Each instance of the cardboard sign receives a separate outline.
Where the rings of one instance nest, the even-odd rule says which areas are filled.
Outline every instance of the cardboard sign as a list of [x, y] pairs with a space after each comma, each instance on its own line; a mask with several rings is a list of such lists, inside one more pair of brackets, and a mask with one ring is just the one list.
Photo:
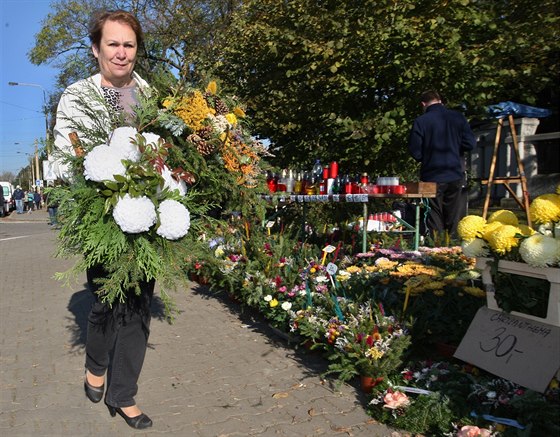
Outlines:
[[478, 311], [454, 355], [457, 358], [486, 370], [489, 372], [536, 391], [544, 392], [548, 386], [551, 380], [560, 367], [560, 327], [542, 323], [529, 319], [499, 311], [492, 310], [486, 307], [482, 307]]

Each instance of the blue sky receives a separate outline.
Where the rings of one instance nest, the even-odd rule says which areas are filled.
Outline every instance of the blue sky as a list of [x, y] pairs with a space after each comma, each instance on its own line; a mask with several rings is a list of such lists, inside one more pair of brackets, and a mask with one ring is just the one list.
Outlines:
[[44, 98], [42, 88], [27, 86], [9, 86], [8, 82], [30, 83], [42, 86], [48, 95], [54, 89], [56, 70], [47, 66], [35, 66], [29, 62], [27, 54], [34, 45], [34, 39], [41, 27], [41, 22], [51, 11], [50, 5], [53, 0], [0, 0], [0, 174], [8, 170], [15, 174], [29, 162], [26, 154], [33, 154], [35, 149], [35, 140], [45, 139], [45, 118], [42, 111]]

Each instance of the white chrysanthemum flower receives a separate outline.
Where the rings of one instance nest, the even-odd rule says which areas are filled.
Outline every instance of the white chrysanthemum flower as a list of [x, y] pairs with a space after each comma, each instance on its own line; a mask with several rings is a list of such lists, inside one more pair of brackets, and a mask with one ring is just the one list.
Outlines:
[[114, 175], [125, 175], [126, 169], [122, 162], [123, 156], [120, 152], [109, 147], [108, 145], [103, 144], [95, 147], [85, 156], [84, 163], [84, 177], [89, 180], [100, 182], [109, 180], [111, 181], [115, 181]]
[[556, 265], [560, 259], [560, 244], [554, 237], [540, 234], [535, 234], [522, 241], [519, 248], [519, 252], [522, 259], [528, 264], [534, 267], [544, 267]]
[[154, 225], [157, 219], [155, 207], [151, 200], [145, 196], [134, 198], [127, 194], [118, 201], [113, 211], [113, 218], [122, 231], [128, 233], [139, 233], [147, 231]]
[[146, 144], [153, 144], [157, 146], [159, 146], [159, 140], [162, 138], [158, 135], [150, 132], [144, 132], [146, 133], [142, 133], [142, 135], [146, 141]]
[[281, 308], [285, 311], [287, 311], [291, 309], [292, 307], [292, 303], [287, 301], [286, 301], [281, 304]]
[[483, 257], [489, 255], [489, 249], [486, 243], [483, 239], [479, 238], [475, 238], [475, 239], [467, 241], [463, 241], [461, 245], [464, 255], [468, 257]]
[[158, 209], [160, 221], [160, 225], [157, 229], [157, 234], [169, 240], [176, 240], [186, 235], [190, 227], [190, 214], [187, 208], [182, 203], [169, 199], [164, 201], [160, 204]]
[[137, 145], [133, 141], [138, 133], [136, 128], [127, 126], [123, 127], [120, 127], [114, 130], [111, 136], [109, 143], [110, 147], [120, 151], [124, 158], [134, 162], [138, 162], [141, 156], [140, 152]]
[[264, 299], [266, 302], [270, 302], [272, 300], [272, 296], [270, 295], [266, 295], [264, 298]]
[[171, 191], [178, 190], [181, 196], [185, 196], [187, 192], [187, 186], [184, 180], [180, 180], [178, 181], [173, 178], [171, 170], [165, 165], [161, 174], [164, 180], [164, 188], [168, 188]]
[[226, 131], [227, 129], [231, 129], [231, 125], [228, 121], [224, 115], [219, 115], [217, 116], [211, 116], [210, 119], [212, 125], [214, 129], [217, 133], [222, 133]]

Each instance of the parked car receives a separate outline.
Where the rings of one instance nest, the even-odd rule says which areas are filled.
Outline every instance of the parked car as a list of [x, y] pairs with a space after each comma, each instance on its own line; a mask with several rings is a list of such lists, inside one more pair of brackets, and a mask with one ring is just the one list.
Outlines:
[[5, 181], [0, 181], [0, 184], [2, 188], [4, 200], [4, 215], [8, 214], [15, 209], [15, 203], [13, 199], [13, 193], [14, 189], [12, 183]]

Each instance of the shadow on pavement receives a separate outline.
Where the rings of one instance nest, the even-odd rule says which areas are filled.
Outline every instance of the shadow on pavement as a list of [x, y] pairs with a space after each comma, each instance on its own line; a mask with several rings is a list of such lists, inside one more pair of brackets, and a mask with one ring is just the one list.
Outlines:
[[[87, 335], [87, 329], [88, 317], [91, 307], [95, 300], [95, 297], [87, 287], [87, 283], [84, 283], [84, 289], [76, 292], [70, 298], [67, 308], [74, 317], [67, 317], [68, 322], [66, 327], [70, 333], [70, 353], [75, 354], [80, 354], [84, 352]], [[159, 296], [155, 296], [152, 300], [151, 311], [152, 317], [159, 320], [165, 320], [165, 306]], [[147, 347], [151, 347], [149, 343]]]

